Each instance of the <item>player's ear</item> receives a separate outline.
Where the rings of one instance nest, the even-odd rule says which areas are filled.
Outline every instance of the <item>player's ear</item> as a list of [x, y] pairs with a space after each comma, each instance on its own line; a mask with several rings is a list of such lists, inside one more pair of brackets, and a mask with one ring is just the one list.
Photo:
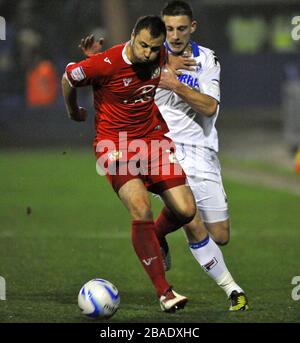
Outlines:
[[191, 24], [191, 33], [194, 33], [196, 31], [197, 27], [197, 23], [194, 19]]
[[131, 34], [130, 44], [133, 45], [133, 43], [135, 35], [133, 31]]

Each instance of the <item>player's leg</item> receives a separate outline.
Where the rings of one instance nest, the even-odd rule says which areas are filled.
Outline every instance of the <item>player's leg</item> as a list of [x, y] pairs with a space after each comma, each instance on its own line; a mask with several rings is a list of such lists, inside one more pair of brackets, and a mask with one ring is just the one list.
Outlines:
[[231, 220], [227, 219], [225, 220], [212, 223], [206, 222], [205, 221], [205, 225], [215, 243], [221, 246], [223, 246], [229, 243], [230, 237], [230, 221]]
[[220, 174], [212, 180], [194, 177], [189, 179], [191, 188], [194, 195], [197, 206], [203, 221], [211, 236], [218, 245], [225, 245], [229, 242], [230, 234], [230, 225], [228, 205], [227, 197], [225, 192]]
[[[193, 220], [183, 226], [187, 236], [190, 249], [194, 257], [200, 265], [207, 273], [226, 293], [228, 297], [232, 298], [233, 303], [230, 309], [233, 310], [242, 310], [247, 309], [247, 300], [242, 289], [236, 284], [228, 270], [224, 261], [223, 255], [220, 249], [215, 242], [211, 239], [205, 226], [198, 212], [197, 212]], [[159, 224], [165, 223], [169, 228], [172, 227], [173, 231], [178, 228], [184, 223], [184, 218], [188, 220], [187, 214], [189, 213], [186, 208], [186, 204], [193, 203], [193, 196], [191, 199], [191, 193], [188, 187], [181, 186], [167, 190], [161, 195], [167, 207], [160, 216]], [[162, 248], [166, 243], [164, 241], [165, 237], [159, 237], [161, 246]], [[164, 221], [162, 218], [163, 214], [165, 216]], [[167, 223], [166, 216], [169, 222]], [[177, 219], [177, 227], [176, 224], [176, 217]]]
[[[195, 200], [190, 188], [184, 184], [179, 187], [176, 187], [165, 190], [161, 195], [162, 198], [166, 206], [162, 211], [155, 222], [156, 226], [156, 233], [161, 245], [163, 253], [165, 256], [165, 262], [167, 262], [168, 252], [168, 246], [165, 237], [168, 234], [182, 227], [186, 223], [190, 222], [194, 218], [196, 211]], [[189, 170], [187, 167], [190, 163], [192, 165], [196, 162], [193, 153], [189, 159], [189, 150], [185, 151], [184, 146], [180, 145], [176, 147], [176, 156], [179, 161], [180, 159], [180, 165], [176, 165], [182, 169]], [[206, 229], [201, 222], [201, 229], [194, 233], [196, 242], [206, 237], [207, 233]], [[169, 263], [164, 263], [167, 271], [170, 267], [170, 260]], [[177, 155], [182, 151], [182, 156]], [[192, 218], [192, 212], [194, 213]]]
[[[188, 177], [192, 192], [196, 200], [197, 207], [200, 211], [202, 217], [206, 228], [215, 242], [220, 245], [225, 245], [229, 240], [229, 235], [230, 229], [228, 208], [226, 195], [223, 188], [222, 182], [211, 181], [196, 177], [190, 178]], [[165, 270], [170, 270], [171, 264], [169, 250], [165, 236], [170, 233], [178, 229], [183, 225], [183, 221], [178, 221], [177, 209], [172, 207], [173, 205], [169, 202], [168, 197], [164, 200], [168, 207], [164, 208], [155, 222], [156, 226], [156, 233], [161, 245], [165, 263]], [[169, 197], [172, 202], [175, 197], [176, 199], [176, 206], [183, 208], [182, 202], [186, 205], [186, 201], [190, 201], [185, 195], [181, 198], [174, 192], [178, 192], [182, 190], [173, 189]], [[195, 241], [199, 241], [199, 233], [203, 235], [207, 231], [203, 229], [193, 235], [197, 237]], [[189, 231], [190, 230], [201, 225], [203, 226], [202, 222], [196, 219], [197, 221], [197, 225], [190, 225]], [[190, 240], [192, 238], [190, 232]]]
[[160, 195], [166, 206], [177, 219], [180, 224], [187, 223], [193, 219], [195, 215], [196, 211], [196, 206], [194, 198], [189, 186], [185, 185], [179, 185], [163, 191]]
[[[194, 198], [191, 192], [190, 187], [186, 185], [186, 177], [182, 168], [174, 157], [174, 153], [171, 147], [167, 149], [161, 149], [159, 158], [151, 159], [153, 165], [161, 172], [157, 177], [151, 176], [152, 186], [150, 190], [159, 195], [166, 205], [159, 215], [155, 223], [157, 236], [159, 240], [163, 257], [165, 270], [169, 270], [171, 266], [170, 256], [168, 252], [168, 245], [165, 237], [167, 234], [180, 228], [186, 223], [192, 220], [196, 212], [196, 207]], [[169, 172], [167, 175], [164, 171], [166, 166], [169, 167]]]
[[[189, 244], [191, 252], [200, 265], [215, 282], [224, 290], [231, 302], [230, 310], [245, 310], [248, 308], [247, 299], [242, 289], [233, 279], [225, 263], [223, 255], [216, 243], [223, 245], [228, 242], [229, 236], [229, 218], [227, 200], [223, 187], [222, 182], [211, 181], [207, 180], [200, 180], [197, 184], [191, 185], [199, 211], [206, 227], [210, 234], [207, 239], [197, 244]], [[192, 227], [199, 226], [196, 219], [184, 226], [188, 239], [190, 234], [191, 230], [196, 230]]]
[[143, 266], [153, 283], [159, 297], [166, 292], [170, 287], [169, 283], [165, 280], [161, 257], [160, 256], [160, 251], [159, 244], [156, 237], [149, 196], [142, 180], [136, 178], [125, 183], [118, 191], [119, 198], [128, 210], [132, 220], [132, 242], [136, 253]]
[[135, 178], [128, 181], [120, 187], [118, 191], [118, 195], [120, 199], [127, 209], [130, 215], [132, 220], [149, 221], [153, 221], [153, 215], [151, 209], [151, 205], [149, 196], [147, 190], [144, 185], [143, 181], [139, 178]]
[[[196, 211], [196, 207], [194, 197], [192, 193], [190, 188], [186, 185], [182, 185], [166, 190], [161, 194], [161, 196], [166, 206], [162, 211], [161, 215], [165, 215], [173, 225], [172, 228], [172, 232], [195, 219]], [[207, 236], [207, 231], [200, 218], [197, 222], [198, 226], [191, 227], [190, 237], [191, 241], [196, 242], [203, 239]]]
[[[203, 268], [224, 290], [229, 296], [234, 295], [234, 299], [236, 306], [233, 301], [231, 310], [243, 309], [247, 309], [247, 300], [241, 289], [233, 280], [225, 264], [221, 250], [210, 237], [206, 228], [198, 212], [192, 221], [188, 222], [187, 215], [194, 205], [194, 197], [189, 187], [184, 188], [182, 186], [169, 189], [162, 193], [161, 195], [166, 205], [156, 222], [157, 230], [157, 235], [163, 248], [164, 242], [166, 246], [165, 234], [174, 231], [179, 228], [184, 224], [184, 218], [186, 218], [185, 230], [188, 238], [190, 249], [194, 257]], [[224, 220], [228, 219], [226, 195], [222, 197], [226, 204], [225, 208]], [[217, 164], [212, 166], [212, 170], [216, 169], [216, 175], [218, 177], [219, 165]], [[193, 177], [190, 184], [198, 185], [198, 179]], [[189, 162], [193, 165], [195, 162], [194, 160]], [[217, 158], [214, 158], [213, 161], [218, 162]], [[211, 198], [211, 193], [208, 198]]]
[[[168, 244], [165, 236], [169, 233], [177, 230], [192, 219], [192, 214], [194, 214], [196, 209], [194, 199], [189, 187], [184, 184], [164, 191], [161, 196], [166, 206], [162, 210], [155, 222], [156, 232], [157, 237], [159, 241], [161, 250], [161, 254], [163, 258], [163, 262], [165, 271], [170, 270], [171, 266], [171, 257]], [[206, 235], [205, 231], [205, 227], [203, 227], [204, 232], [200, 232], [203, 236], [197, 236], [196, 241], [200, 240]]]
[[[206, 228], [198, 212], [196, 214], [192, 221], [188, 222], [191, 219], [187, 215], [192, 213], [194, 201], [193, 195], [189, 187], [185, 186], [180, 186], [166, 190], [161, 195], [167, 207], [163, 213], [168, 216], [169, 222], [168, 224], [165, 219], [165, 225], [172, 226], [173, 231], [183, 225], [187, 236], [190, 249], [194, 257], [201, 266], [207, 273], [226, 293], [229, 297], [234, 290], [241, 294], [242, 289], [235, 283], [226, 266], [220, 249], [210, 237]], [[164, 244], [163, 240], [164, 237], [159, 237], [162, 248]], [[184, 225], [184, 220], [188, 223]], [[161, 224], [162, 220], [158, 223]]]
[[187, 298], [178, 294], [171, 290], [171, 286], [166, 280], [160, 252], [160, 247], [155, 233], [155, 229], [149, 196], [142, 180], [135, 178], [122, 185], [118, 192], [120, 199], [128, 210], [132, 219], [132, 240], [133, 246], [138, 257], [148, 275], [152, 282], [161, 301], [161, 305], [164, 311], [174, 311], [180, 308], [183, 308], [187, 300]]
[[199, 215], [197, 215], [192, 222], [188, 223], [184, 227], [188, 240], [190, 251], [205, 272], [217, 283], [219, 287], [223, 289], [227, 296], [231, 301], [231, 305], [230, 310], [244, 310], [248, 309], [247, 299], [241, 287], [235, 282], [226, 265], [221, 249], [208, 234], [204, 239], [195, 243], [193, 242], [195, 238], [194, 232], [196, 232], [200, 225], [199, 223], [201, 220]]
[[[161, 213], [156, 223], [156, 232], [162, 248], [166, 245], [164, 234], [177, 229], [186, 224], [185, 226], [190, 248], [194, 256], [199, 263], [210, 275], [219, 284], [227, 290], [232, 286], [233, 281], [225, 265], [222, 254], [219, 248], [209, 236], [206, 228], [202, 221], [198, 212], [196, 213], [196, 206], [193, 194], [190, 188], [184, 184], [179, 184], [173, 187], [166, 187], [167, 180], [165, 177], [165, 184], [161, 184], [162, 176], [159, 184], [163, 185], [164, 189], [159, 193], [166, 206]], [[169, 182], [172, 179], [168, 177]]]

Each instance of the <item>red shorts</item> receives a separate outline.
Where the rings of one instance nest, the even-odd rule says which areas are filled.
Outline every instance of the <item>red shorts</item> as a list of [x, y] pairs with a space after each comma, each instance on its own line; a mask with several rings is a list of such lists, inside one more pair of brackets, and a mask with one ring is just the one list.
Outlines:
[[174, 152], [174, 144], [170, 139], [163, 137], [155, 140], [139, 139], [123, 142], [115, 142], [111, 140], [103, 140], [94, 143], [94, 148], [97, 161], [97, 170], [100, 175], [106, 175], [114, 190], [118, 193], [119, 189], [128, 181], [137, 178], [141, 179], [148, 190], [153, 193], [159, 194], [166, 190], [186, 183], [186, 176], [180, 165], [177, 161]]

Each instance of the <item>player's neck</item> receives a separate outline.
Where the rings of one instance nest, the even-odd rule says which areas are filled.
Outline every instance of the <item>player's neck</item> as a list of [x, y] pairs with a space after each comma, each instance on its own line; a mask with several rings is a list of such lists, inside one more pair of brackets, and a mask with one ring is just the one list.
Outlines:
[[191, 57], [192, 55], [192, 46], [190, 42], [189, 41], [185, 48], [181, 51], [177, 53], [170, 50], [168, 51], [172, 54], [176, 56], [180, 56]]
[[188, 43], [186, 47], [181, 54], [182, 55], [187, 57], [191, 57], [192, 55], [192, 47], [191, 43]]
[[125, 49], [125, 53], [129, 61], [133, 64], [135, 63], [135, 61], [133, 52], [132, 47], [129, 41], [126, 45]]

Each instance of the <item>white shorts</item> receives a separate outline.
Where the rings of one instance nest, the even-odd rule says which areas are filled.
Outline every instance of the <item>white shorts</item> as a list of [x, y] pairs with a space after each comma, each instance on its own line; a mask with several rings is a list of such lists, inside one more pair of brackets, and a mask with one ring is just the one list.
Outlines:
[[194, 195], [197, 207], [204, 222], [209, 223], [214, 223], [227, 220], [229, 217], [229, 213], [226, 193], [223, 186], [221, 174], [221, 169], [218, 157], [216, 152], [206, 148], [176, 144], [176, 156], [187, 176], [188, 183]]

